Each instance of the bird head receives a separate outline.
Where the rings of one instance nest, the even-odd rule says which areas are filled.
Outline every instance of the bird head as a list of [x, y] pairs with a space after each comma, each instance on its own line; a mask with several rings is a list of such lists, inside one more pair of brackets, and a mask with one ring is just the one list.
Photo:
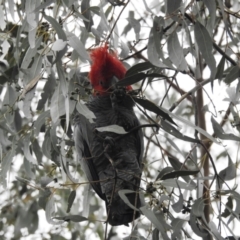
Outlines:
[[[89, 74], [90, 81], [94, 90], [94, 95], [104, 95], [109, 94], [112, 89], [112, 88], [117, 81], [123, 79], [125, 75], [126, 71], [126, 69], [122, 63], [118, 58], [116, 53], [114, 52], [110, 52], [106, 43], [105, 46], [97, 48], [91, 51], [90, 58], [91, 56], [92, 63], [91, 68]], [[131, 86], [127, 86], [125, 90], [132, 90]]]

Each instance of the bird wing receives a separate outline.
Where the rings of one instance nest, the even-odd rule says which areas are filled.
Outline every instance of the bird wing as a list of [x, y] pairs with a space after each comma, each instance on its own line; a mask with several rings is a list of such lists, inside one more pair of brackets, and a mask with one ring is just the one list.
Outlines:
[[93, 141], [93, 132], [94, 126], [90, 123], [86, 117], [80, 114], [76, 116], [75, 115], [74, 123], [75, 121], [74, 136], [75, 145], [77, 153], [77, 154], [81, 164], [81, 166], [87, 178], [91, 183], [91, 185], [96, 192], [99, 196], [101, 198], [104, 200], [106, 199], [105, 194], [102, 193], [101, 186], [99, 182], [99, 176], [94, 165], [93, 161], [93, 157], [91, 149], [91, 144]]

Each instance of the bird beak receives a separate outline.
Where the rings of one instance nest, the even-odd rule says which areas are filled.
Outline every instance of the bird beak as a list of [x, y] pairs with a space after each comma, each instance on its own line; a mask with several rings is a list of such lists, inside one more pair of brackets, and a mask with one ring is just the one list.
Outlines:
[[109, 85], [111, 89], [115, 89], [116, 87], [117, 82], [119, 82], [119, 79], [117, 77], [113, 76], [110, 81], [110, 84]]

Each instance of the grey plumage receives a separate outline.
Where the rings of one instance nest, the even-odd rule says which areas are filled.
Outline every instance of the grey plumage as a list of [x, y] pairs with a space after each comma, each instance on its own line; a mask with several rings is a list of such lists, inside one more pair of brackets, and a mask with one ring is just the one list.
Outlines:
[[120, 135], [110, 132], [95, 132], [95, 128], [107, 126], [115, 124], [121, 126], [127, 131], [129, 131], [140, 124], [133, 110], [134, 103], [131, 98], [126, 94], [120, 94], [117, 90], [115, 94], [104, 96], [93, 96], [86, 106], [95, 114], [96, 118], [94, 123], [90, 123], [84, 116], [80, 114], [75, 117], [75, 124], [74, 137], [76, 149], [82, 168], [96, 193], [105, 201], [108, 215], [108, 221], [112, 226], [125, 224], [126, 225], [133, 220], [140, 216], [139, 212], [135, 211], [122, 201], [117, 192], [122, 189], [127, 189], [132, 190], [136, 193], [126, 195], [132, 204], [139, 208], [140, 202], [137, 193], [139, 189], [142, 167], [143, 143], [143, 136], [141, 130], [135, 131], [117, 141], [108, 148], [107, 154], [113, 161], [112, 165], [104, 152], [106, 143], [105, 138], [110, 138], [114, 139]]

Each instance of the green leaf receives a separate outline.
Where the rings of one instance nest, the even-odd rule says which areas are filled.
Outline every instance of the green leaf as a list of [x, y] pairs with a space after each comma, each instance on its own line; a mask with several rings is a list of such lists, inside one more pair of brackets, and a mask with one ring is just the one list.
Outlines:
[[171, 167], [166, 167], [162, 169], [159, 173], [156, 179], [157, 180], [161, 180], [164, 175], [168, 173], [173, 171], [173, 168]]
[[182, 226], [188, 221], [178, 218], [174, 218], [171, 223], [171, 224], [173, 228], [172, 239], [180, 239], [181, 234], [180, 230], [184, 227]]
[[137, 193], [135, 191], [126, 189], [122, 189], [118, 191], [118, 193], [121, 198], [128, 206], [136, 211], [139, 211], [139, 209], [138, 209], [133, 205], [132, 204], [129, 200], [127, 196], [125, 195], [129, 194], [133, 194], [136, 195]]
[[162, 121], [161, 124], [161, 128], [168, 133], [179, 139], [189, 142], [192, 142], [199, 143], [199, 140], [197, 139], [192, 138], [185, 135], [180, 132], [179, 130], [169, 123], [165, 121]]
[[142, 106], [144, 108], [150, 111], [155, 113], [163, 118], [176, 125], [176, 124], [172, 119], [165, 111], [164, 109], [159, 106], [158, 106], [146, 99], [142, 99], [134, 97], [133, 96], [134, 101], [138, 104]]
[[218, 7], [220, 7], [222, 17], [224, 24], [225, 29], [230, 37], [233, 43], [237, 46], [238, 43], [237, 42], [233, 37], [232, 32], [229, 27], [229, 23], [227, 19], [227, 14], [225, 12], [225, 6], [223, 5], [223, 1], [221, 0], [217, 0], [218, 2]]
[[205, 205], [204, 203], [204, 199], [200, 198], [196, 200], [195, 200], [193, 205], [192, 206], [192, 211], [194, 215], [194, 216], [198, 217], [202, 217], [204, 213], [204, 209]]
[[52, 125], [50, 129], [50, 137], [52, 145], [56, 152], [59, 152], [59, 146], [58, 146], [59, 144], [57, 134], [57, 129], [60, 123], [60, 120], [59, 120], [54, 123]]
[[85, 19], [84, 23], [85, 27], [88, 32], [91, 32], [91, 28], [93, 25], [93, 21], [90, 9], [90, 0], [82, 0], [81, 5], [81, 12], [83, 16], [88, 20], [86, 21]]
[[[224, 212], [220, 215], [225, 218], [226, 218], [230, 215], [232, 210], [233, 210], [233, 200], [232, 196], [229, 196], [226, 204]], [[229, 211], [230, 208], [231, 211]]]
[[189, 170], [178, 170], [180, 171], [175, 171], [168, 173], [166, 173], [166, 174], [162, 176], [161, 180], [170, 179], [184, 176], [188, 176], [197, 174], [200, 171], [198, 170], [193, 171]]
[[28, 50], [26, 52], [22, 61], [21, 68], [23, 69], [27, 69], [35, 56], [36, 56], [37, 51], [40, 46], [42, 42], [42, 36], [41, 36], [39, 37], [38, 37], [36, 41], [35, 46], [36, 47], [32, 48], [29, 46]]
[[9, 150], [8, 151], [4, 157], [3, 157], [1, 165], [0, 178], [2, 185], [3, 183], [4, 188], [6, 188], [6, 184], [7, 182], [6, 180], [7, 174], [10, 169], [13, 158], [15, 156], [16, 146], [17, 148], [15, 141], [15, 139], [13, 139], [11, 149]]
[[54, 225], [58, 224], [58, 222], [52, 220], [52, 216], [55, 215], [55, 206], [54, 206], [55, 204], [53, 195], [49, 197], [47, 202], [46, 205], [45, 211], [46, 219], [49, 224], [53, 224]]
[[235, 134], [229, 133], [230, 134], [225, 133], [221, 126], [217, 122], [212, 116], [211, 119], [211, 120], [214, 132], [217, 138], [224, 139], [222, 140], [227, 140], [240, 141], [240, 137], [233, 135]]
[[195, 24], [194, 28], [195, 38], [203, 57], [205, 60], [211, 71], [211, 78], [214, 78], [216, 74], [216, 62], [212, 52], [212, 40], [208, 32], [204, 26], [200, 23], [197, 21]]
[[50, 134], [50, 130], [49, 128], [45, 134], [44, 139], [42, 146], [42, 151], [45, 156], [49, 159], [51, 159], [52, 146], [51, 141]]
[[45, 2], [41, 4], [33, 10], [35, 11], [33, 12], [38, 12], [40, 10], [49, 6], [50, 4], [56, 2], [53, 0], [46, 0]]
[[92, 188], [90, 184], [86, 184], [84, 187], [83, 194], [83, 210], [81, 214], [84, 217], [88, 217], [89, 215], [90, 206], [90, 202], [94, 194], [92, 190]]
[[55, 30], [58, 35], [59, 39], [62, 39], [63, 41], [67, 41], [67, 37], [61, 26], [53, 17], [49, 16], [47, 16], [43, 11], [43, 17], [49, 22], [50, 22], [52, 26]]
[[127, 71], [125, 75], [125, 78], [129, 76], [135, 75], [136, 74], [140, 72], [146, 71], [146, 70], [154, 68], [154, 64], [153, 66], [150, 62], [141, 62], [143, 63], [138, 63], [134, 65], [130, 68]]
[[81, 114], [86, 118], [88, 119], [90, 123], [93, 123], [93, 119], [97, 118], [96, 117], [93, 112], [89, 110], [87, 106], [83, 103], [84, 102], [80, 100], [77, 104], [76, 107], [77, 111]]
[[42, 127], [45, 123], [47, 118], [50, 118], [50, 110], [48, 110], [46, 111], [41, 113], [38, 117], [36, 121], [34, 122], [35, 134], [38, 136], [40, 132]]
[[31, 163], [36, 164], [37, 164], [37, 162], [35, 158], [34, 158], [30, 152], [30, 148], [29, 150], [30, 144], [30, 137], [32, 137], [28, 134], [29, 135], [25, 136], [24, 140], [23, 144], [24, 142], [24, 147], [23, 149], [25, 158]]
[[180, 194], [176, 203], [172, 204], [172, 206], [173, 210], [177, 213], [180, 213], [183, 208], [183, 195], [181, 191], [180, 190], [182, 189], [179, 189], [179, 194]]
[[133, 75], [129, 75], [116, 83], [116, 86], [128, 86], [136, 83], [147, 77], [156, 78], [166, 78], [166, 76], [162, 74], [156, 73], [144, 74], [146, 73], [141, 72]]
[[50, 99], [53, 93], [56, 86], [56, 80], [54, 75], [52, 71], [51, 73], [48, 77], [45, 86], [44, 84], [43, 92], [42, 92], [40, 100], [38, 102], [37, 110], [42, 110], [44, 106], [44, 104], [48, 101], [46, 100]]
[[240, 77], [240, 70], [239, 66], [234, 66], [227, 75], [225, 79], [224, 80], [225, 83], [228, 84], [232, 83], [234, 80]]
[[100, 127], [96, 128], [96, 130], [98, 130], [100, 132], [112, 132], [118, 134], [124, 134], [128, 133], [124, 130], [124, 128], [118, 125], [108, 125], [110, 126]]
[[74, 48], [78, 54], [80, 59], [82, 60], [80, 61], [87, 62], [85, 61], [90, 61], [90, 59], [89, 55], [86, 50], [83, 44], [75, 35], [71, 34], [68, 38], [70, 46]]
[[76, 190], [75, 190], [71, 191], [71, 192], [68, 198], [68, 204], [67, 211], [65, 212], [69, 213], [71, 209], [73, 203], [76, 197]]
[[139, 40], [139, 36], [141, 28], [140, 22], [134, 18], [134, 13], [133, 11], [129, 11], [129, 17], [127, 19], [129, 22], [131, 26], [134, 30], [136, 37], [137, 42]]
[[169, 229], [165, 229], [161, 222], [159, 220], [156, 216], [153, 211], [149, 209], [145, 206], [140, 208], [141, 211], [151, 222], [160, 232], [164, 240], [170, 240], [170, 239], [165, 231]]
[[225, 57], [223, 56], [220, 61], [217, 67], [217, 71], [216, 74], [215, 79], [219, 79], [219, 82], [223, 77], [224, 68], [225, 62]]
[[181, 46], [180, 45], [176, 32], [174, 32], [169, 36], [168, 41], [168, 49], [169, 57], [172, 62], [176, 67], [178, 70], [183, 71], [187, 71], [188, 69], [187, 63], [184, 57], [183, 50]]
[[206, 237], [209, 237], [209, 233], [198, 223], [198, 217], [194, 215], [193, 211], [191, 211], [190, 214], [190, 219], [189, 223], [191, 227], [191, 228], [195, 234], [199, 236], [203, 239], [211, 239]]
[[219, 173], [220, 183], [222, 186], [223, 182], [223, 181], [227, 181], [232, 180], [236, 178], [236, 172], [237, 170], [235, 165], [232, 161], [232, 160], [228, 154], [228, 163], [227, 167], [222, 170]]
[[161, 185], [163, 185], [165, 187], [170, 187], [183, 189], [192, 191], [192, 190], [196, 188], [195, 184], [190, 183], [186, 183], [181, 181], [177, 179], [167, 179], [165, 180], [161, 180]]
[[[209, 139], [215, 143], [219, 144], [218, 141], [207, 132], [201, 128], [197, 126], [191, 122], [180, 116], [171, 112], [166, 109], [163, 110], [170, 115], [170, 117], [174, 118], [184, 123], [188, 126], [192, 127]], [[189, 140], [190, 142], [190, 139]]]
[[213, 221], [210, 221], [208, 224], [209, 227], [211, 231], [211, 236], [212, 234], [215, 238], [213, 239], [223, 240], [227, 239], [222, 237], [220, 232], [219, 229], [218, 229]]
[[152, 28], [152, 30], [150, 32], [149, 39], [147, 47], [147, 53], [149, 62], [155, 66], [159, 67], [166, 68], [166, 65], [162, 62], [159, 60], [159, 56], [158, 52], [160, 51], [157, 47], [156, 45], [159, 45], [158, 42], [161, 39], [155, 39], [154, 36], [154, 28]]
[[[168, 159], [170, 163], [176, 171], [183, 170], [185, 171], [186, 169], [186, 167], [177, 159], [173, 157], [170, 157], [169, 155]], [[196, 187], [196, 185], [191, 179], [189, 176], [182, 176], [182, 177], [186, 183], [190, 183]]]
[[60, 86], [58, 85], [56, 88], [51, 100], [50, 113], [52, 120], [55, 123], [61, 116], [65, 115], [65, 107], [62, 106], [65, 106], [65, 98], [60, 90]]
[[209, 12], [207, 20], [207, 27], [209, 31], [209, 34], [212, 36], [215, 25], [216, 17], [216, 2], [214, 1], [203, 0], [204, 3], [207, 7]]

